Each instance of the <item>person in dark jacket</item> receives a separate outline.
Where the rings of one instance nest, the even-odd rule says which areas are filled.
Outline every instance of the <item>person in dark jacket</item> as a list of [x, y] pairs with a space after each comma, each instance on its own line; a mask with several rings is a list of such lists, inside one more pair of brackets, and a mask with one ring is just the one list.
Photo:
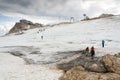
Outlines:
[[41, 36], [42, 41], [43, 40], [43, 36]]
[[94, 47], [92, 45], [90, 52], [92, 59], [94, 58], [95, 52]]
[[102, 40], [102, 47], [104, 47], [105, 42], [106, 41]]

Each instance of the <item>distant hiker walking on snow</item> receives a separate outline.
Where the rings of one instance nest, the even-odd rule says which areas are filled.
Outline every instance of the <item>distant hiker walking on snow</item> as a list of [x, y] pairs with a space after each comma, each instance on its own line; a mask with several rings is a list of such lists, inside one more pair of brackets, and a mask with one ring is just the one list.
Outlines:
[[88, 56], [89, 54], [89, 48], [88, 46], [85, 50], [85, 55]]
[[43, 36], [41, 36], [41, 39], [43, 39]]
[[102, 47], [104, 47], [105, 43], [104, 39], [103, 41], [102, 39]]
[[94, 47], [92, 45], [90, 52], [92, 59], [94, 58], [95, 52]]

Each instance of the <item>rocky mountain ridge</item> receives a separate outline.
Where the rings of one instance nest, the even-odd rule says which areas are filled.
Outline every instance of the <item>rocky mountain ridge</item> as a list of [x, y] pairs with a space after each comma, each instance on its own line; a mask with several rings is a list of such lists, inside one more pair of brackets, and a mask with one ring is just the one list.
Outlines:
[[94, 20], [104, 18], [115, 16], [112, 14], [106, 14], [104, 13], [100, 15], [101, 16], [90, 18], [83, 19], [80, 21], [92, 20]]
[[[9, 32], [8, 33], [8, 34], [12, 33], [21, 32], [24, 30], [33, 29], [34, 28], [43, 27], [43, 25], [38, 23], [34, 23], [30, 21], [23, 19], [18, 22], [16, 22], [16, 23], [12, 29], [11, 28]], [[108, 17], [115, 16], [112, 14], [101, 14], [100, 16], [92, 18], [80, 20], [83, 21], [90, 20], [94, 20]], [[62, 22], [60, 23], [49, 25], [45, 25], [48, 26], [53, 27], [53, 26], [67, 24], [71, 24], [75, 22]]]
[[23, 19], [18, 22], [16, 22], [16, 23], [12, 29], [11, 28], [9, 32], [8, 33], [8, 34], [12, 33], [21, 32], [24, 30], [33, 29], [34, 28], [43, 27], [43, 25], [38, 23], [34, 23], [30, 21]]
[[[62, 80], [120, 80], [120, 53], [118, 54], [112, 55], [108, 54], [100, 58], [99, 61], [90, 61], [90, 58], [89, 60], [88, 58], [86, 62], [85, 60], [87, 59], [85, 59], [84, 58], [82, 59], [77, 59], [72, 62], [66, 64], [62, 64], [61, 67], [65, 72], [65, 74], [59, 79]], [[81, 60], [84, 60], [84, 63], [83, 61], [82, 63], [85, 65], [81, 65], [81, 61], [80, 63]], [[99, 64], [95, 63], [97, 62], [101, 62]], [[68, 69], [66, 72], [65, 69]], [[69, 66], [72, 65], [71, 67]], [[88, 64], [89, 62], [89, 66]]]

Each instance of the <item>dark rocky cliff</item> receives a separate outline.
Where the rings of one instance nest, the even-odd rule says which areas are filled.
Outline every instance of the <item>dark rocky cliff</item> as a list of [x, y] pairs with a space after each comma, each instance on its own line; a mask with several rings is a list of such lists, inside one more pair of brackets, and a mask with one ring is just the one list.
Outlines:
[[22, 19], [23, 20], [21, 20], [15, 24], [13, 28], [11, 29], [10, 30], [8, 34], [13, 33], [19, 32], [25, 30], [36, 28], [41, 27], [43, 27], [43, 25], [38, 23], [34, 23], [30, 21]]

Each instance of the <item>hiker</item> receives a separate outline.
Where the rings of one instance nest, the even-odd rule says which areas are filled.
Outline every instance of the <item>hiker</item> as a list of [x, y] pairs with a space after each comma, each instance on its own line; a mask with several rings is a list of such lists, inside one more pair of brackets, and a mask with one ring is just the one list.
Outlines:
[[93, 59], [95, 54], [95, 51], [93, 46], [92, 45], [90, 52], [92, 60]]
[[85, 55], [88, 56], [89, 54], [89, 48], [88, 46], [85, 50]]
[[43, 36], [41, 36], [41, 39], [43, 39]]
[[102, 47], [104, 47], [105, 42], [106, 41], [102, 40]]
[[39, 33], [39, 31], [36, 32]]

